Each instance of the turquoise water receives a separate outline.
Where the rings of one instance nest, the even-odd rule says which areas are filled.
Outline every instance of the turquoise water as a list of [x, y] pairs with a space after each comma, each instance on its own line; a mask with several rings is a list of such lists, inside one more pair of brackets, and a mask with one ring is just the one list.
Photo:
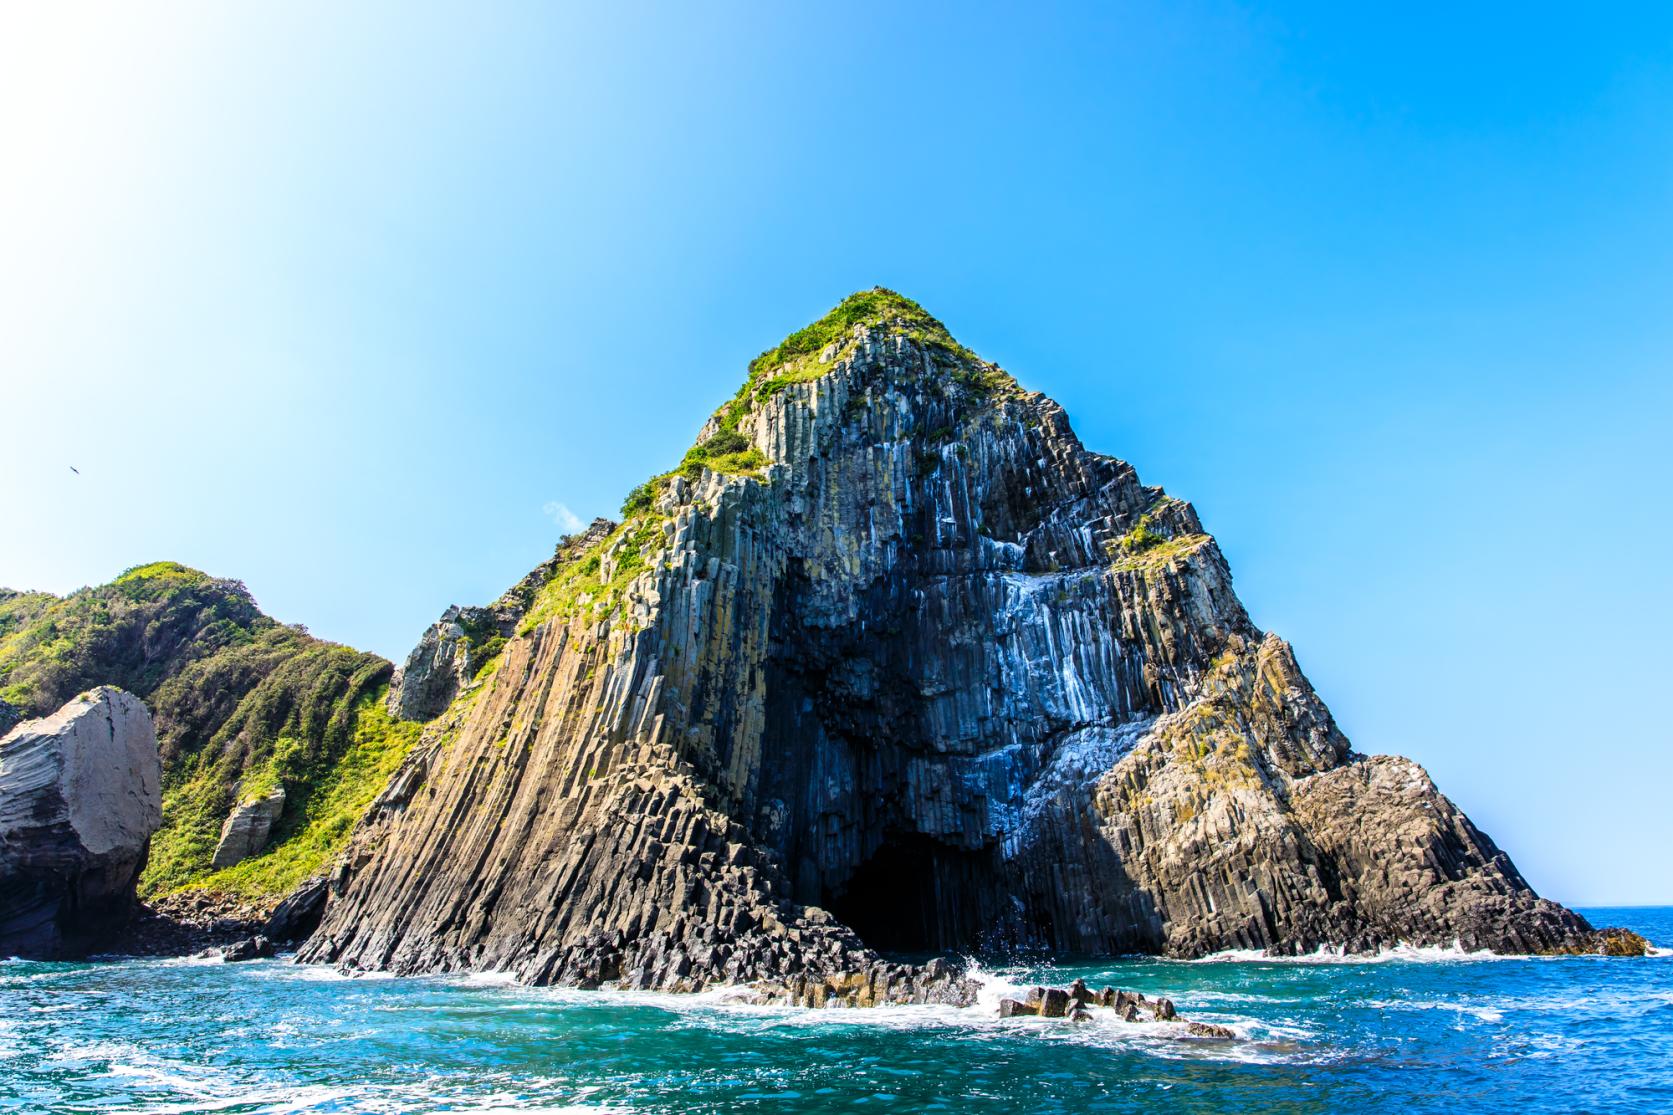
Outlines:
[[[1184, 1014], [1233, 1026], [1245, 1040], [1223, 1043], [1178, 1040], [1167, 1026], [1107, 1023], [1078, 1027], [1047, 1020], [1000, 1020], [979, 1008], [798, 1011], [741, 1007], [706, 998], [517, 988], [482, 979], [354, 979], [277, 960], [235, 965], [183, 960], [71, 964], [0, 962], [0, 1111], [78, 1112], [899, 1111], [1404, 1111], [1673, 1111], [1673, 960], [1458, 958], [1432, 953], [1353, 962], [1222, 959], [1189, 963], [1148, 960], [986, 973], [990, 1000], [1008, 985], [1083, 978], [1172, 996]], [[1588, 910], [1595, 923], [1634, 927], [1660, 946], [1673, 945], [1673, 908]]]

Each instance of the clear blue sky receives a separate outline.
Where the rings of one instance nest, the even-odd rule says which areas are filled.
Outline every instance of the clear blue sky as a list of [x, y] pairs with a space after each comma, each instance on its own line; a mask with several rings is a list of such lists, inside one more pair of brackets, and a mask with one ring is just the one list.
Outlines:
[[161, 557], [245, 580], [272, 615], [393, 658], [449, 603], [487, 601], [548, 554], [566, 515], [613, 514], [628, 487], [673, 463], [754, 355], [855, 289], [882, 283], [914, 296], [968, 344], [1066, 405], [1083, 439], [1193, 502], [1221, 541], [1255, 621], [1284, 635], [1360, 750], [1417, 757], [1548, 895], [1574, 903], [1673, 902], [1673, 746], [1667, 676], [1673, 364], [1673, 6], [1424, 6], [1165, 4], [983, 7], [845, 3], [818, 15], [802, 4], [628, 6], [609, 16], [540, 5], [163, 5], [99, 11], [12, 4], [0, 17], [0, 413], [5, 414], [0, 584], [66, 591]]

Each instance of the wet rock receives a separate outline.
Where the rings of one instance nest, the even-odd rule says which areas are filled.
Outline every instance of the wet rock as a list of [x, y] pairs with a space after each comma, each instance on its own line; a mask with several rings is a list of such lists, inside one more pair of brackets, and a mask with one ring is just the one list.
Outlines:
[[1186, 1032], [1191, 1036], [1195, 1037], [1228, 1040], [1235, 1040], [1236, 1034], [1228, 1028], [1223, 1026], [1197, 1022], [1189, 1022], [1186, 1027]]
[[232, 810], [223, 825], [219, 841], [212, 858], [212, 866], [217, 869], [229, 867], [261, 852], [266, 846], [271, 830], [283, 811], [286, 795], [282, 786], [260, 797], [238, 803]]
[[[1093, 993], [1078, 979], [1068, 988], [1035, 987], [1029, 991], [1027, 1003], [1003, 998], [1000, 1003], [1000, 1017], [1004, 1018], [1035, 1014], [1047, 1018], [1063, 1018], [1076, 1023], [1095, 1021], [1096, 1017], [1092, 1004], [1111, 1010], [1119, 1020], [1132, 1023], [1146, 1021], [1187, 1023], [1178, 1013], [1171, 999], [1161, 997], [1149, 1001], [1140, 993], [1106, 988]], [[1194, 1036], [1231, 1037], [1230, 1031], [1207, 1024], [1189, 1023]]]
[[247, 961], [260, 958], [271, 958], [275, 952], [273, 942], [265, 936], [257, 935], [230, 945], [221, 950], [222, 959], [229, 963]]
[[151, 719], [141, 701], [123, 690], [106, 686], [81, 694], [50, 716], [17, 724], [0, 742], [0, 954], [45, 959], [79, 956], [108, 942], [136, 911], [135, 884], [146, 859], [150, 838], [161, 822], [160, 763]]
[[1572, 955], [1592, 955], [1626, 957], [1637, 957], [1650, 955], [1652, 947], [1648, 941], [1636, 932], [1620, 927], [1606, 927], [1554, 948], [1546, 949], [1546, 953]]
[[1145, 997], [1140, 993], [1124, 990], [1117, 990], [1114, 995], [1110, 1005], [1119, 1011], [1123, 1011], [1128, 1007], [1136, 1008], [1146, 1002]]
[[182, 890], [141, 904], [136, 915], [107, 946], [106, 951], [126, 955], [149, 956], [188, 956], [204, 952], [219, 955], [220, 948], [260, 933], [278, 900], [245, 898], [236, 894], [195, 889]]
[[1069, 1010], [1071, 999], [1069, 993], [1065, 990], [1057, 988], [1047, 988], [1043, 995], [1039, 1012], [1042, 1017], [1053, 1018], [1065, 1017]]

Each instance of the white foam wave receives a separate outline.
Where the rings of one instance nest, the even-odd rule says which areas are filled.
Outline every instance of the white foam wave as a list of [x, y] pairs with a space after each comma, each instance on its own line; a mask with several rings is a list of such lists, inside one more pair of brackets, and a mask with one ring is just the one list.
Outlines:
[[209, 1115], [220, 1110], [257, 1108], [264, 1115], [300, 1115], [304, 1113], [348, 1110], [371, 1115], [392, 1115], [414, 1111], [440, 1100], [444, 1110], [468, 1115], [619, 1115], [625, 1108], [585, 1103], [531, 1103], [514, 1093], [500, 1093], [482, 1097], [460, 1098], [441, 1096], [422, 1086], [396, 1087], [315, 1085], [295, 1087], [236, 1088], [220, 1095], [204, 1095], [181, 1101], [171, 1101], [124, 1108], [133, 1115]]
[[908, 1004], [858, 1008], [834, 1005], [819, 1009], [754, 1002], [749, 987], [725, 986], [690, 995], [605, 988], [590, 990], [515, 985], [500, 974], [444, 977], [446, 983], [506, 991], [500, 1009], [531, 1010], [554, 1006], [657, 1009], [678, 1016], [683, 1027], [766, 1033], [852, 1027], [889, 1031], [956, 1031], [959, 1040], [1012, 1040], [1024, 1034], [1046, 1041], [1111, 1048], [1143, 1047], [1154, 1056], [1266, 1062], [1290, 1058], [1294, 1050], [1279, 1050], [1269, 1044], [1273, 1039], [1292, 1042], [1312, 1038], [1313, 1032], [1303, 1027], [1253, 1021], [1233, 1014], [1194, 1012], [1193, 1019], [1225, 1025], [1244, 1042], [1204, 1041], [1190, 1036], [1186, 1022], [1125, 1022], [1109, 1011], [1093, 1011], [1090, 1023], [1030, 1017], [998, 1018], [1001, 998], [1024, 998], [1041, 973], [1012, 969], [993, 970], [969, 960], [966, 974], [979, 985], [974, 1005]]
[[1381, 949], [1374, 953], [1360, 953], [1348, 952], [1338, 946], [1325, 945], [1310, 953], [1295, 955], [1274, 955], [1258, 949], [1226, 950], [1188, 961], [1193, 964], [1221, 963], [1338, 964], [1375, 964], [1395, 962], [1445, 963], [1535, 959], [1527, 956], [1497, 953], [1487, 950], [1468, 950], [1456, 941], [1450, 946], [1417, 946], [1401, 944]]
[[[306, 1085], [277, 1080], [250, 1081], [203, 1059], [182, 1060], [155, 1055], [134, 1042], [112, 1041], [70, 1046], [49, 1056], [50, 1061], [94, 1076], [115, 1079], [130, 1101], [121, 1109], [134, 1115], [204, 1115], [227, 1110], [258, 1110], [264, 1115], [299, 1115], [306, 1112], [348, 1111], [380, 1115], [435, 1109], [480, 1115], [613, 1115], [623, 1108], [585, 1102], [594, 1088], [570, 1088], [569, 1097], [531, 1098], [526, 1092], [494, 1091], [481, 1095], [457, 1095], [450, 1084], [434, 1080], [346, 1085]], [[553, 1078], [531, 1077], [517, 1082], [536, 1092], [563, 1085]]]
[[[1028, 1032], [1046, 1040], [1115, 1047], [1143, 1044], [1164, 1055], [1175, 1046], [1201, 1050], [1197, 1055], [1248, 1060], [1249, 1051], [1231, 1052], [1236, 1043], [1201, 1041], [1190, 1037], [1185, 1023], [1123, 1022], [1113, 1012], [1093, 1011], [1093, 1022], [1075, 1024], [1064, 1021], [1023, 1017], [1001, 1020], [997, 1013], [1001, 998], [1026, 998], [1027, 989], [1040, 982], [1038, 970], [989, 969], [969, 959], [966, 974], [979, 985], [974, 1005], [908, 1004], [857, 1008], [833, 1004], [821, 1009], [755, 1002], [748, 986], [723, 986], [692, 994], [602, 988], [590, 990], [519, 985], [504, 972], [432, 977], [437, 982], [504, 994], [497, 1007], [508, 1011], [549, 1009], [553, 1006], [580, 1008], [652, 1008], [678, 1016], [682, 1025], [698, 1029], [747, 1030], [757, 1032], [847, 1027], [894, 1031], [957, 1031], [961, 1040], [1000, 1040]], [[1237, 1016], [1196, 1013], [1195, 1018], [1227, 1026], [1240, 1037], [1263, 1036], [1271, 1029]], [[1297, 1038], [1311, 1036], [1309, 1031], [1297, 1029], [1282, 1036]]]
[[1379, 1010], [1406, 1011], [1435, 1011], [1467, 1015], [1485, 1022], [1503, 1022], [1505, 1009], [1517, 1009], [1510, 1001], [1503, 1001], [1496, 1004], [1487, 1004], [1441, 1000], [1418, 1000], [1408, 1001], [1386, 1000], [1370, 1000], [1363, 1005], [1368, 1008]]
[[246, 970], [253, 974], [267, 978], [312, 982], [387, 981], [402, 978], [390, 971], [347, 971], [324, 965], [301, 964], [285, 961], [258, 961], [246, 965]]

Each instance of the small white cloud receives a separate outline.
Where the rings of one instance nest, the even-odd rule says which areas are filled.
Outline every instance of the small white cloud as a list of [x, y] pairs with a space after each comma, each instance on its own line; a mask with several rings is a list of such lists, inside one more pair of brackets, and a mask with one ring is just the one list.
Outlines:
[[574, 533], [580, 531], [585, 525], [582, 519], [573, 512], [566, 504], [556, 501], [550, 501], [543, 506], [543, 513], [555, 521], [559, 528], [566, 533]]

